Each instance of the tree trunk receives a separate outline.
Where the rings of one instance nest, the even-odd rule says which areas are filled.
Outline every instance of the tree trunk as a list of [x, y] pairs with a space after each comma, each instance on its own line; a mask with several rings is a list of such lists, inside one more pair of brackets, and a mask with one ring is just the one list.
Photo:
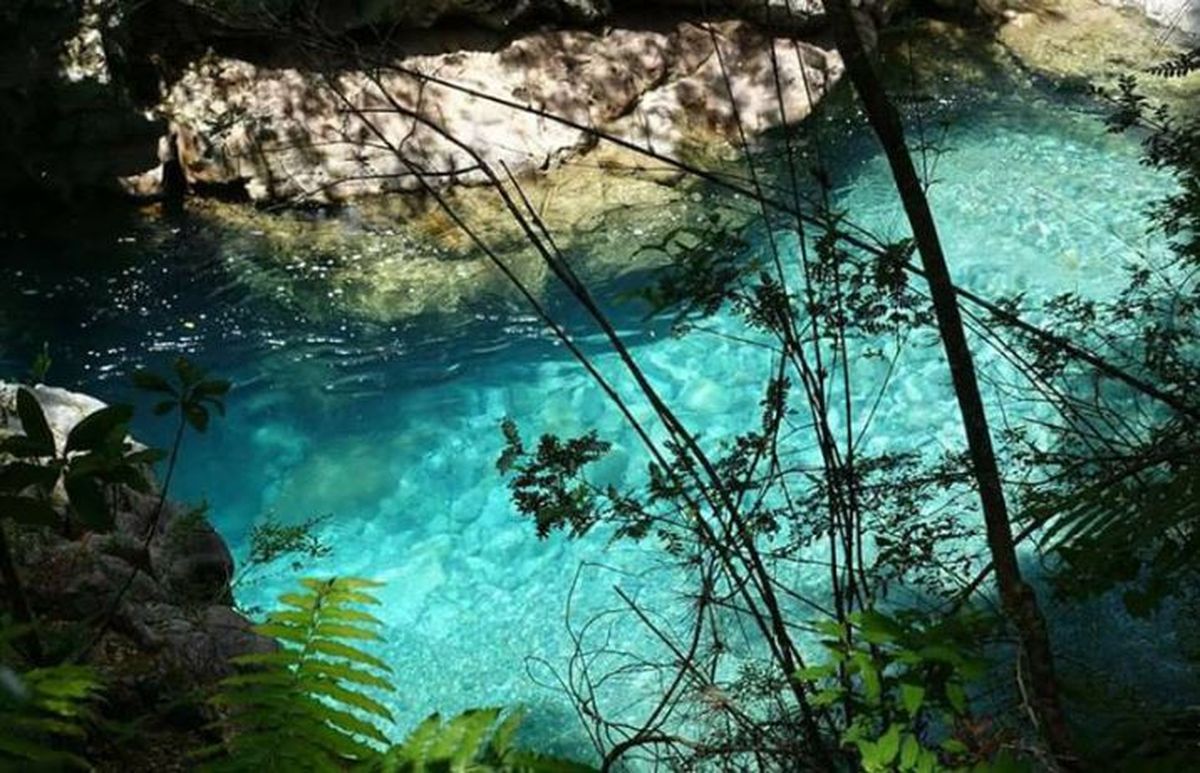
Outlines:
[[987, 537], [1003, 608], [1018, 635], [1027, 667], [1031, 708], [1052, 754], [1062, 768], [1078, 767], [1057, 686], [1052, 653], [1044, 619], [1034, 593], [1021, 574], [989, 427], [953, 286], [933, 216], [906, 143], [901, 117], [885, 90], [863, 42], [849, 0], [826, 0], [825, 7], [837, 45], [868, 119], [885, 152], [926, 274], [938, 328], [952, 375], [953, 386], [962, 417], [974, 475], [978, 484]]

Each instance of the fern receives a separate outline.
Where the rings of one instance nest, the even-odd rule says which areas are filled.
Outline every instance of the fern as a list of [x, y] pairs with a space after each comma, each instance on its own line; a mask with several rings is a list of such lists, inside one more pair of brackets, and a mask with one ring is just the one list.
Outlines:
[[431, 715], [413, 730], [404, 742], [390, 749], [366, 769], [372, 773], [426, 773], [431, 771], [518, 773], [585, 773], [594, 769], [589, 766], [520, 749], [514, 743], [516, 732], [523, 718], [523, 712], [515, 711], [505, 716], [500, 708], [470, 709], [446, 721], [437, 714]]
[[82, 666], [61, 665], [31, 670], [20, 674], [6, 666], [0, 666], [0, 770], [59, 770], [71, 768], [87, 770], [92, 768], [85, 760], [63, 749], [69, 742], [85, 738], [84, 723], [90, 715], [90, 705], [97, 696], [101, 684], [92, 669]]
[[1163, 598], [1180, 589], [1180, 579], [1193, 577], [1200, 566], [1200, 464], [1184, 462], [1164, 471], [1145, 470], [1138, 474], [1123, 475], [1069, 492], [1035, 509], [1035, 516], [1049, 524], [1041, 540], [1043, 548], [1057, 552], [1073, 570], [1059, 579], [1061, 589], [1070, 592], [1100, 592], [1121, 584], [1128, 586], [1122, 598], [1131, 613], [1142, 616], [1156, 609]]
[[352, 578], [336, 578], [327, 580], [302, 579], [303, 592], [285, 594], [279, 598], [284, 608], [269, 615], [265, 623], [256, 627], [257, 632], [278, 639], [282, 645], [277, 652], [240, 656], [233, 661], [248, 670], [224, 680], [212, 702], [227, 712], [225, 744], [204, 752], [209, 755], [224, 752], [224, 756], [208, 765], [211, 769], [237, 771], [332, 771], [379, 757], [375, 743], [385, 747], [390, 741], [376, 723], [394, 721], [388, 709], [367, 694], [366, 689], [392, 691], [387, 664], [349, 642], [377, 641], [380, 621], [358, 607], [380, 603], [367, 591], [378, 583]]
[[394, 722], [388, 709], [364, 692], [366, 688], [391, 691], [388, 665], [349, 642], [377, 640], [380, 621], [358, 607], [379, 602], [367, 590], [379, 584], [359, 579], [339, 578], [327, 580], [302, 579], [304, 592], [280, 596], [284, 609], [273, 613], [255, 631], [281, 641], [280, 651], [238, 657], [232, 662], [248, 670], [223, 680], [212, 702], [228, 714], [223, 722], [226, 741], [199, 754], [214, 759], [208, 769], [260, 773], [304, 771], [340, 771], [351, 767], [371, 773], [423, 773], [427, 771], [522, 773], [587, 773], [592, 767], [519, 749], [513, 741], [523, 716], [518, 710], [504, 717], [501, 709], [471, 709], [445, 722], [435, 713], [419, 725], [402, 744], [392, 745], [375, 721]]

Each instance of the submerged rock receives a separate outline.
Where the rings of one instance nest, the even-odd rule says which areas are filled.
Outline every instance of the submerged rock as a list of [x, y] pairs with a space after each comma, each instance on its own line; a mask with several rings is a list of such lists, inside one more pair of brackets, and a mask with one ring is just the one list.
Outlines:
[[[1021, 62], [1034, 70], [1058, 79], [1083, 81], [1091, 85], [1111, 88], [1121, 75], [1139, 75], [1139, 86], [1149, 97], [1187, 109], [1195, 109], [1200, 102], [1200, 74], [1170, 79], [1143, 75], [1146, 68], [1162, 62], [1198, 41], [1179, 34], [1189, 29], [1176, 23], [1183, 19], [1200, 22], [1196, 9], [1181, 5], [1167, 27], [1155, 22], [1166, 21], [1166, 16], [1151, 16], [1131, 3], [1103, 3], [1096, 0], [1040, 0], [1032, 3], [1012, 3], [1004, 12], [1005, 21], [998, 31], [998, 38]], [[1200, 34], [1199, 25], [1192, 32]]]

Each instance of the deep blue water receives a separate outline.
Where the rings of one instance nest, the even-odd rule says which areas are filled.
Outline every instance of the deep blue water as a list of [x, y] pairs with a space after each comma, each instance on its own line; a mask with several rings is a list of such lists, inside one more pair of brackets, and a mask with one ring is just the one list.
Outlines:
[[[7, 289], [0, 297], [0, 369], [19, 374], [44, 339], [52, 343], [52, 381], [111, 399], [129, 399], [126, 374], [137, 365], [163, 366], [179, 351], [235, 382], [227, 416], [204, 437], [188, 437], [175, 497], [208, 503], [212, 520], [240, 554], [249, 527], [270, 513], [287, 522], [328, 515], [318, 532], [335, 550], [305, 570], [384, 580], [385, 654], [396, 670], [397, 693], [392, 699], [403, 727], [428, 713], [486, 704], [526, 704], [543, 744], [570, 748], [580, 737], [573, 711], [560, 694], [539, 684], [571, 653], [564, 626], [569, 589], [585, 561], [571, 612], [575, 621], [614, 605], [614, 582], [673, 620], [672, 571], [653, 547], [609, 546], [602, 534], [573, 544], [557, 536], [541, 543], [515, 514], [493, 465], [501, 446], [498, 421], [512, 415], [527, 433], [597, 431], [615, 446], [599, 473], [614, 484], [639, 477], [645, 461], [630, 430], [577, 365], [542, 332], [529, 312], [507, 299], [484, 299], [460, 312], [398, 321], [365, 320], [343, 299], [298, 305], [294, 293], [321, 298], [321, 271], [288, 270], [256, 251], [252, 236], [231, 242], [194, 223], [169, 225], [116, 215], [102, 223], [79, 223], [59, 234], [3, 242]], [[1106, 134], [1097, 118], [1032, 93], [1021, 101], [988, 101], [948, 111], [951, 123], [933, 173], [932, 199], [956, 280], [984, 294], [1073, 290], [1100, 296], [1117, 285], [1121, 265], [1141, 251], [1161, 249], [1145, 232], [1144, 204], [1169, 189], [1169, 181], [1141, 168], [1135, 141]], [[647, 374], [708, 445], [753, 423], [770, 363], [763, 351], [708, 332], [672, 339], [664, 322], [642, 320], [642, 310], [615, 301], [628, 279], [602, 291]], [[883, 390], [867, 439], [867, 451], [921, 447], [955, 451], [962, 443], [946, 370], [935, 341], [921, 333], [905, 343], [893, 380], [881, 360], [855, 359], [855, 380]], [[831, 150], [839, 203], [863, 226], [892, 237], [905, 231], [887, 170], [865, 136], [844, 138]], [[561, 293], [549, 299], [625, 395], [634, 395], [630, 380]], [[286, 566], [242, 582], [238, 601], [261, 607], [291, 581]], [[1010, 383], [1013, 375], [997, 353], [980, 344], [977, 358], [988, 383]], [[614, 706], [654, 687], [653, 677], [632, 675], [609, 698]], [[623, 647], [650, 652], [655, 645], [643, 628], [621, 627]], [[143, 413], [137, 428], [142, 437], [163, 442], [169, 429]], [[724, 313], [710, 323], [718, 331], [743, 334], [742, 323]], [[1005, 421], [1018, 424], [1035, 408], [1016, 403], [1005, 405]], [[793, 580], [817, 594], [825, 570]], [[877, 396], [874, 389], [856, 397], [856, 415]], [[276, 274], [293, 295], [266, 291]]]

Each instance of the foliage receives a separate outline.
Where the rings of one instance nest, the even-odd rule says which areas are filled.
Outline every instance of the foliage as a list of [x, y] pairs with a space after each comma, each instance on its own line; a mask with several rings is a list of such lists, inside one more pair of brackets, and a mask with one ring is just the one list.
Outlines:
[[[20, 671], [0, 663], [0, 767], [7, 769], [38, 770], [91, 769], [85, 760], [67, 750], [71, 744], [81, 741], [86, 735], [85, 725], [92, 717], [92, 707], [99, 695], [101, 684], [95, 672], [87, 667], [72, 665], [59, 665]], [[10, 627], [4, 634], [13, 635], [16, 629]]]
[[146, 475], [146, 466], [160, 458], [158, 451], [135, 448], [128, 438], [129, 426], [134, 411], [127, 405], [112, 405], [98, 410], [87, 416], [72, 428], [60, 452], [39, 402], [32, 390], [22, 387], [17, 390], [16, 408], [24, 432], [0, 440], [0, 452], [12, 459], [0, 466], [0, 515], [21, 523], [44, 526], [62, 526], [63, 520], [52, 506], [52, 495], [61, 481], [73, 520], [89, 530], [106, 531], [113, 527], [113, 518], [104, 493], [107, 488], [122, 485], [146, 492], [150, 485]]
[[595, 432], [563, 441], [552, 435], [542, 435], [535, 452], [527, 452], [515, 423], [507, 417], [500, 425], [506, 444], [496, 464], [501, 474], [512, 476], [510, 484], [513, 498], [519, 510], [535, 519], [538, 537], [544, 538], [557, 529], [567, 529], [575, 537], [585, 533], [600, 519], [597, 515], [597, 494], [581, 475], [587, 465], [599, 460], [610, 449], [610, 444], [599, 440]]
[[[316, 529], [329, 519], [330, 515], [310, 517], [297, 524], [281, 523], [274, 514], [268, 514], [265, 520], [255, 524], [248, 535], [249, 549], [246, 560], [242, 562], [232, 583], [236, 588], [262, 581], [264, 569], [280, 559], [290, 557], [287, 567], [292, 573], [300, 573], [308, 562], [328, 557], [333, 551], [333, 545], [323, 540]], [[245, 610], [249, 613], [258, 612], [257, 607]]]
[[222, 723], [226, 742], [203, 753], [222, 756], [209, 764], [210, 769], [263, 773], [304, 770], [335, 771], [356, 764], [366, 771], [385, 773], [439, 771], [499, 771], [515, 773], [584, 773], [590, 767], [525, 751], [514, 745], [515, 734], [523, 716], [519, 711], [504, 716], [501, 709], [472, 709], [445, 721], [435, 713], [413, 730], [403, 743], [392, 745], [379, 725], [393, 723], [392, 713], [369, 693], [394, 690], [387, 664], [360, 648], [362, 642], [378, 641], [379, 620], [360, 608], [379, 603], [369, 591], [380, 584], [350, 577], [324, 580], [302, 579], [303, 592], [281, 595], [282, 610], [271, 613], [255, 631], [279, 639], [283, 646], [276, 652], [240, 656], [233, 662], [246, 670], [224, 680], [212, 702], [227, 713]]
[[[1026, 465], [1055, 481], [1026, 494], [1025, 514], [1033, 526], [1044, 526], [1041, 547], [1060, 558], [1055, 585], [1072, 599], [1120, 589], [1128, 612], [1141, 617], [1156, 611], [1166, 597], [1192, 593], [1198, 563], [1198, 477], [1196, 463], [1200, 449], [1196, 416], [1200, 409], [1200, 364], [1194, 344], [1200, 332], [1200, 141], [1200, 119], [1179, 119], [1166, 105], [1154, 105], [1141, 93], [1136, 76], [1122, 76], [1115, 94], [1102, 93], [1115, 107], [1107, 123], [1113, 132], [1137, 130], [1142, 137], [1146, 165], [1174, 173], [1179, 189], [1151, 206], [1152, 223], [1168, 238], [1171, 249], [1167, 256], [1145, 256], [1127, 272], [1127, 283], [1113, 299], [1095, 301], [1070, 293], [1051, 298], [1042, 308], [1048, 323], [1077, 342], [1093, 346], [1113, 362], [1172, 396], [1182, 409], [1142, 406], [1129, 393], [1095, 391], [1089, 402], [1062, 406], [1064, 421], [1053, 448], [1038, 448], [1026, 438], [1016, 438]], [[1045, 343], [1029, 345], [1040, 378], [1082, 382], [1069, 357]], [[1169, 66], [1151, 69], [1159, 75], [1174, 75], [1190, 61], [1187, 54]]]
[[1143, 617], [1157, 609], [1165, 598], [1188, 590], [1200, 550], [1200, 466], [1186, 456], [1161, 469], [1148, 471], [1139, 477], [1128, 475], [1071, 491], [1068, 497], [1049, 497], [1031, 513], [1035, 518], [1045, 511], [1049, 525], [1041, 539], [1044, 548], [1058, 553], [1065, 565], [1056, 578], [1059, 589], [1073, 597], [1092, 595], [1123, 586], [1123, 602], [1130, 613]]
[[30, 383], [37, 383], [43, 381], [52, 364], [52, 359], [49, 353], [49, 347], [48, 342], [44, 342], [41, 350], [35, 357], [31, 365], [29, 373], [29, 379]]
[[303, 591], [279, 597], [284, 609], [271, 613], [264, 624], [255, 627], [258, 633], [278, 639], [283, 646], [276, 652], [240, 656], [233, 661], [247, 670], [223, 680], [213, 703], [228, 712], [223, 722], [226, 738], [223, 750], [227, 756], [212, 763], [213, 769], [239, 771], [337, 770], [346, 764], [372, 759], [389, 738], [379, 729], [377, 721], [393, 722], [389, 710], [368, 694], [368, 690], [393, 691], [387, 676], [391, 670], [383, 661], [359, 648], [361, 642], [378, 641], [380, 621], [359, 607], [379, 604], [368, 591], [379, 584], [349, 577], [326, 580], [302, 579]]
[[988, 664], [973, 654], [994, 621], [966, 611], [942, 619], [908, 610], [889, 615], [873, 609], [851, 614], [845, 624], [827, 620], [817, 626], [830, 659], [823, 663], [799, 670], [795, 677], [816, 689], [814, 705], [843, 707], [847, 723], [841, 735], [842, 743], [856, 751], [862, 770], [869, 772], [896, 771], [919, 773], [953, 770], [1019, 770], [1014, 758], [1001, 750], [1001, 741], [973, 716], [968, 703], [968, 691], [983, 675]]
[[141, 390], [168, 396], [155, 405], [153, 414], [161, 416], [179, 410], [182, 421], [186, 421], [198, 432], [206, 432], [210, 419], [209, 408], [215, 409], [221, 416], [225, 416], [224, 395], [231, 389], [228, 380], [207, 378], [205, 372], [185, 357], [178, 357], [173, 366], [174, 384], [163, 376], [144, 370], [136, 372], [132, 376], [134, 385]]
[[383, 773], [421, 773], [437, 771], [494, 771], [498, 773], [585, 773], [594, 769], [589, 766], [524, 750], [515, 745], [515, 736], [523, 717], [523, 711], [512, 711], [505, 716], [502, 708], [470, 709], [446, 721], [436, 714], [431, 715], [413, 730], [402, 744], [395, 745], [366, 767], [368, 771]]
[[1179, 180], [1180, 190], [1157, 203], [1152, 210], [1153, 220], [1168, 237], [1176, 238], [1176, 249], [1182, 259], [1195, 263], [1200, 260], [1200, 117], [1180, 119], [1164, 104], [1155, 105], [1139, 91], [1137, 78], [1131, 74], [1119, 78], [1116, 94], [1106, 94], [1116, 107], [1107, 122], [1112, 132], [1124, 132], [1136, 127], [1147, 129], [1143, 139], [1144, 163], [1154, 168], [1172, 171]]
[[1183, 77], [1193, 72], [1200, 71], [1200, 47], [1181, 52], [1162, 62], [1147, 68], [1146, 72], [1155, 76], [1174, 78]]
[[[309, 558], [321, 558], [329, 555], [333, 547], [324, 542], [314, 533], [314, 529], [330, 519], [330, 515], [307, 518], [299, 524], [283, 524], [271, 515], [264, 521], [253, 526], [249, 535], [250, 549], [248, 559], [249, 564], [254, 565], [269, 563], [282, 556], [294, 554]], [[300, 564], [294, 563], [293, 568], [298, 570]]]

